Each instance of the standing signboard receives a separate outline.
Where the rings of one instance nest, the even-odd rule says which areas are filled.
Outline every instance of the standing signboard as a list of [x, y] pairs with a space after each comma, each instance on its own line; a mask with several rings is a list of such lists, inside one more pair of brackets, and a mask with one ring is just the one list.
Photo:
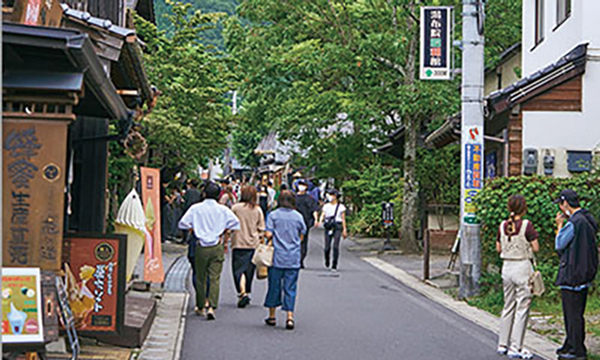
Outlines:
[[2, 342], [7, 344], [16, 343], [42, 343], [44, 340], [44, 333], [42, 316], [41, 285], [41, 277], [39, 268], [2, 268]]
[[162, 256], [161, 230], [160, 185], [160, 171], [156, 169], [141, 167], [142, 200], [146, 217], [146, 226], [147, 228], [144, 255], [144, 280], [154, 283], [162, 283], [165, 277]]
[[66, 289], [68, 301], [74, 317], [75, 327], [79, 333], [88, 335], [112, 333], [117, 334], [121, 333], [124, 319], [124, 312], [126, 244], [126, 236], [120, 235], [92, 234], [76, 235], [65, 237], [64, 250]]
[[64, 210], [64, 183], [66, 156], [67, 130], [68, 121], [54, 120], [50, 121], [3, 118], [3, 170], [2, 174], [3, 200], [3, 228], [2, 232], [3, 246], [3, 265], [9, 267], [39, 267], [43, 270], [58, 271], [61, 267], [61, 258]]
[[425, 80], [450, 80], [452, 77], [452, 30], [453, 18], [452, 7], [421, 7], [421, 14], [420, 65], [420, 79]]
[[390, 202], [383, 202], [382, 205], [382, 218], [383, 226], [387, 228], [387, 227], [391, 227], [394, 226], [394, 203]]

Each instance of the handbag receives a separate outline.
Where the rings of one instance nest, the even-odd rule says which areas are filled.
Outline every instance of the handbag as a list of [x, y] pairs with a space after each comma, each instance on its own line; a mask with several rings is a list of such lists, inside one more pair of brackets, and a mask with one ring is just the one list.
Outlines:
[[259, 244], [254, 254], [252, 259], [252, 263], [258, 267], [271, 267], [273, 263], [273, 257], [274, 249], [272, 245]]
[[268, 268], [265, 266], [258, 266], [257, 269], [256, 273], [256, 277], [258, 280], [262, 280], [267, 278], [268, 276]]
[[529, 279], [529, 283], [531, 290], [532, 294], [535, 296], [542, 296], [545, 291], [545, 287], [543, 279], [541, 272], [537, 269], [537, 265], [536, 260], [534, 255], [532, 260], [533, 264], [534, 270], [533, 274], [531, 275]]

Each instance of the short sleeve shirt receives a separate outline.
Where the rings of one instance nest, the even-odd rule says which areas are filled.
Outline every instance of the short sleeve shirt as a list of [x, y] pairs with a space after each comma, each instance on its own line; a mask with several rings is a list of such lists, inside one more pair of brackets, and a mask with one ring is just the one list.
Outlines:
[[[538, 239], [539, 238], [539, 234], [533, 225], [531, 221], [528, 221], [528, 222], [525, 234], [527, 241], [531, 242]], [[515, 234], [518, 234], [520, 232], [523, 221], [522, 219], [515, 221]], [[508, 222], [504, 222], [504, 230], [505, 234], [508, 234]], [[498, 230], [497, 237], [497, 241], [501, 241], [501, 233], [499, 228]]]
[[[336, 222], [342, 222], [342, 213], [346, 212], [346, 208], [342, 203], [335, 204], [328, 203], [323, 206], [323, 212], [325, 216], [326, 219], [331, 217], [336, 216]], [[339, 204], [339, 208], [336, 215], [336, 208]]]
[[273, 262], [273, 266], [279, 268], [296, 269], [300, 267], [301, 251], [301, 234], [306, 233], [306, 226], [303, 218], [301, 214], [295, 210], [284, 208], [279, 208], [268, 215], [267, 219], [266, 230], [273, 234], [273, 243], [274, 249]]

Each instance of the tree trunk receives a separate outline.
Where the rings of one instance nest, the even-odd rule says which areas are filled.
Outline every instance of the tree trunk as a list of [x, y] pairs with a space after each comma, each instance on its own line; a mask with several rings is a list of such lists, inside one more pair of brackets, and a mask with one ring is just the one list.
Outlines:
[[[404, 119], [405, 127], [405, 136], [404, 171], [403, 202], [401, 224], [401, 239], [400, 248], [406, 253], [416, 253], [420, 251], [420, 247], [417, 241], [415, 227], [418, 218], [419, 194], [419, 188], [417, 179], [416, 168], [417, 139], [419, 128], [419, 119], [417, 114], [410, 114]], [[414, 91], [416, 69], [417, 49], [417, 45], [419, 40], [418, 31], [414, 31], [416, 25], [413, 17], [409, 16], [407, 20], [408, 30], [414, 32], [410, 39], [408, 56], [406, 68], [406, 75], [405, 86], [412, 87]], [[415, 5], [414, 0], [408, 4], [410, 14], [414, 14], [415, 10]]]
[[417, 131], [418, 121], [414, 117], [406, 118], [405, 124], [406, 128], [405, 133], [404, 175], [403, 196], [403, 202], [401, 222], [401, 239], [400, 248], [406, 253], [415, 253], [420, 251], [420, 247], [417, 241], [415, 227], [418, 214], [418, 194], [419, 190], [416, 173], [416, 163]]

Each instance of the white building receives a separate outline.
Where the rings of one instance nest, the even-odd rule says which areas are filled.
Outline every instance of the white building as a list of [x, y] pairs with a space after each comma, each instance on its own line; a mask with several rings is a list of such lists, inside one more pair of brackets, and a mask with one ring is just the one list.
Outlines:
[[[557, 83], [545, 93], [546, 101], [555, 101], [555, 106], [539, 107], [523, 107], [522, 123], [523, 127], [522, 137], [523, 149], [533, 149], [538, 151], [538, 173], [543, 173], [545, 155], [555, 156], [554, 176], [567, 176], [574, 171], [568, 167], [569, 157], [575, 165], [575, 158], [585, 161], [600, 145], [600, 29], [598, 17], [600, 13], [600, 0], [524, 0], [523, 5], [522, 48], [522, 66], [524, 78], [531, 76], [554, 64], [563, 56], [579, 45], [587, 44], [586, 59], [584, 65], [578, 64], [568, 66], [562, 71], [571, 71], [572, 66], [582, 66], [582, 73], [575, 72], [572, 77]], [[580, 106], [573, 106], [577, 100]], [[557, 106], [560, 102], [564, 103], [562, 107]], [[564, 75], [556, 74], [557, 79]], [[569, 82], [572, 86], [565, 86]]]

